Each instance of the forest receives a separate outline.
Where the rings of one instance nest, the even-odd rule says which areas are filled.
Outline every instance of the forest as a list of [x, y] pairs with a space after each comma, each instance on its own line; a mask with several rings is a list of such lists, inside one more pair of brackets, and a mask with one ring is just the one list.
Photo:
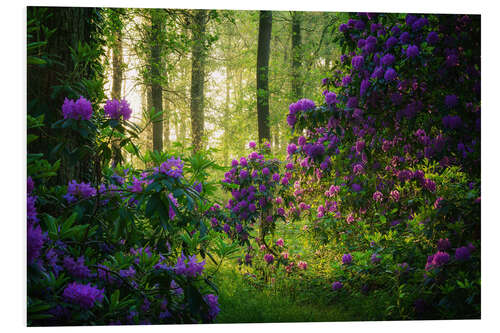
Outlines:
[[373, 13], [133, 8], [27, 7], [27, 156], [26, 192], [27, 208], [27, 326], [50, 326], [365, 321], [481, 318], [481, 16], [462, 14]]

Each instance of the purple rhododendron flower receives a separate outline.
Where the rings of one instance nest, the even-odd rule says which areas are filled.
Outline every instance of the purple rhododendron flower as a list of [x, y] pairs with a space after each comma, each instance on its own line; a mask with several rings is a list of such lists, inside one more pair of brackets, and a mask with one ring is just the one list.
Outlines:
[[391, 54], [385, 54], [381, 59], [382, 64], [387, 66], [393, 64], [395, 60], [395, 57]]
[[395, 35], [399, 35], [400, 31], [399, 24], [395, 25], [391, 28], [391, 34]]
[[444, 127], [451, 129], [456, 129], [460, 127], [461, 127], [462, 123], [460, 116], [454, 116], [448, 115], [442, 118], [442, 120]]
[[256, 143], [254, 141], [250, 141], [249, 144], [249, 148], [254, 149], [256, 147]]
[[332, 288], [334, 291], [338, 291], [338, 290], [342, 289], [343, 285], [340, 281], [337, 281], [332, 284]]
[[359, 175], [363, 173], [364, 169], [362, 164], [358, 163], [353, 166], [353, 173], [357, 175]]
[[83, 279], [87, 278], [91, 276], [91, 273], [89, 269], [85, 264], [85, 260], [84, 256], [79, 257], [76, 261], [71, 257], [67, 256], [63, 258], [63, 260], [62, 265], [71, 276], [78, 279]]
[[445, 252], [439, 251], [433, 255], [429, 256], [428, 255], [427, 263], [425, 267], [426, 270], [439, 267], [449, 262], [450, 258], [449, 254]]
[[362, 56], [357, 56], [353, 57], [351, 62], [354, 69], [358, 70], [362, 69], [362, 68], [364, 64], [364, 57]]
[[331, 105], [337, 103], [336, 97], [337, 97], [335, 93], [333, 92], [327, 92], [325, 95], [325, 100], [326, 104]]
[[396, 39], [394, 36], [392, 36], [388, 38], [385, 45], [388, 50], [392, 48], [392, 47], [398, 43], [397, 37]]
[[220, 311], [218, 300], [218, 296], [212, 294], [208, 294], [203, 297], [205, 301], [209, 307], [208, 318], [210, 320], [214, 320]]
[[352, 80], [351, 76], [347, 75], [346, 76], [342, 78], [342, 84], [345, 88], [346, 87], [352, 82]]
[[107, 116], [112, 119], [118, 119], [122, 118], [123, 120], [127, 120], [131, 117], [132, 111], [128, 103], [124, 98], [120, 101], [116, 100], [118, 99], [114, 99], [112, 100], [108, 100], [105, 105], [104, 107], [104, 111]]
[[361, 20], [356, 20], [355, 25], [354, 23], [354, 28], [358, 30], [364, 30], [365, 28], [365, 23]]
[[179, 157], [178, 159], [172, 157], [160, 165], [159, 172], [171, 177], [175, 178], [179, 178], [182, 177], [183, 173], [183, 168], [184, 164]]
[[303, 261], [299, 261], [297, 264], [297, 267], [303, 270], [306, 270], [308, 265], [307, 262]]
[[401, 44], [408, 44], [410, 40], [410, 34], [407, 32], [403, 32], [400, 36], [400, 40]]
[[101, 302], [103, 298], [104, 294], [104, 290], [101, 290], [96, 287], [93, 287], [90, 283], [86, 285], [75, 282], [67, 285], [62, 294], [63, 298], [67, 301], [78, 305], [84, 309], [89, 309], [93, 307], [96, 302]]
[[351, 187], [352, 191], [357, 192], [361, 191], [362, 189], [361, 185], [355, 183], [351, 185]]
[[196, 277], [197, 275], [201, 276], [203, 269], [204, 271], [205, 260], [198, 262], [195, 254], [186, 258], [182, 252], [181, 255], [178, 259], [177, 263], [174, 268], [176, 274], [183, 275], [187, 277]]
[[413, 58], [419, 55], [419, 48], [415, 45], [409, 45], [406, 51], [406, 56], [409, 58]]
[[35, 204], [36, 202], [37, 197], [29, 195], [27, 197], [27, 219], [28, 223], [34, 223], [38, 222], [37, 212]]
[[397, 72], [392, 68], [389, 68], [385, 71], [384, 78], [386, 81], [390, 81], [394, 80], [397, 76]]
[[281, 177], [280, 176], [278, 173], [274, 173], [272, 177], [273, 181], [278, 182], [279, 182]]
[[203, 186], [201, 182], [199, 182], [195, 181], [193, 185], [194, 189], [199, 193], [201, 193], [203, 189]]
[[451, 108], [455, 107], [458, 103], [458, 97], [455, 95], [447, 95], [445, 98], [445, 105], [449, 108]]
[[87, 100], [81, 96], [77, 101], [76, 101], [65, 98], [62, 108], [63, 118], [65, 119], [88, 120], [90, 120], [93, 112], [92, 108], [92, 104]]
[[439, 36], [437, 32], [433, 31], [430, 31], [426, 39], [426, 41], [430, 44], [436, 44], [439, 40]]
[[422, 29], [422, 28], [428, 24], [428, 19], [424, 17], [423, 17], [414, 21], [411, 25], [412, 30], [414, 31], [418, 31]]
[[97, 193], [96, 189], [91, 186], [90, 184], [82, 182], [83, 183], [77, 183], [76, 180], [69, 181], [67, 193], [64, 197], [69, 203], [74, 202], [78, 199], [87, 199], [96, 195]]
[[424, 179], [424, 188], [431, 192], [435, 192], [436, 188], [436, 185], [434, 181], [430, 179]]
[[28, 195], [29, 193], [30, 195], [34, 188], [34, 183], [31, 176], [30, 175], [27, 179], [27, 191]]
[[445, 251], [451, 248], [451, 244], [447, 237], [446, 239], [439, 239], [438, 243], [437, 244], [438, 251]]
[[136, 272], [132, 265], [127, 269], [121, 270], [119, 271], [119, 275], [123, 278], [131, 278], [135, 276]]
[[358, 99], [355, 97], [349, 97], [347, 102], [346, 105], [347, 108], [354, 108], [358, 106]]
[[371, 263], [374, 264], [379, 263], [381, 260], [380, 256], [379, 258], [378, 255], [375, 253], [373, 253], [371, 257]]
[[378, 202], [382, 202], [383, 198], [383, 194], [381, 192], [377, 191], [375, 192], [374, 192], [372, 197], [374, 201]]
[[351, 264], [352, 262], [352, 255], [350, 254], [344, 254], [342, 258], [342, 263], [345, 265]]
[[395, 202], [398, 202], [400, 198], [400, 194], [398, 190], [394, 190], [392, 191], [391, 191], [389, 195], [391, 199]]
[[274, 256], [271, 254], [265, 254], [264, 256], [264, 260], [269, 264], [271, 264], [274, 260]]
[[[365, 94], [367, 90], [370, 86], [371, 84], [369, 80], [368, 79], [364, 79], [361, 81], [360, 88], [360, 94], [361, 96], [365, 95]], [[355, 117], [354, 114], [353, 112], [353, 117]], [[357, 110], [359, 110], [358, 108]]]
[[372, 74], [371, 73], [371, 78], [374, 78], [379, 79], [383, 77], [384, 77], [384, 71], [382, 67], [380, 66], [376, 66], [374, 70]]
[[40, 256], [41, 250], [45, 242], [46, 238], [46, 234], [44, 234], [40, 226], [36, 225], [33, 223], [28, 223], [27, 228], [27, 255], [28, 263], [31, 263]]
[[455, 256], [456, 260], [461, 261], [469, 260], [471, 252], [470, 248], [466, 246], [463, 246], [456, 249]]

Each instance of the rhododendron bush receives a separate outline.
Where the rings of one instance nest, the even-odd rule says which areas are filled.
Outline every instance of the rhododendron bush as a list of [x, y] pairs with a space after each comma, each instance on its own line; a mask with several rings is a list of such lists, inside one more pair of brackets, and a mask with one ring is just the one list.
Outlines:
[[[180, 158], [163, 157], [156, 167], [140, 170], [122, 167], [108, 168], [111, 158], [108, 149], [92, 151], [95, 170], [103, 170], [100, 183], [72, 180], [65, 186], [51, 185], [50, 178], [57, 174], [58, 164], [51, 165], [39, 154], [30, 154], [28, 159], [27, 236], [28, 268], [28, 321], [30, 325], [133, 324], [164, 323], [193, 323], [213, 321], [220, 311], [215, 286], [204, 271], [206, 261], [199, 256], [205, 245], [199, 243], [189, 246], [182, 245], [206, 230], [200, 208], [203, 204], [201, 199], [202, 183], [195, 184], [184, 177], [184, 163]], [[108, 126], [117, 131], [125, 133], [130, 124], [125, 123], [131, 113], [126, 101], [108, 101], [102, 110], [93, 111], [92, 103], [81, 97], [77, 101], [66, 99], [62, 108], [61, 131], [87, 139], [90, 132], [105, 133]], [[43, 117], [35, 118], [28, 116], [30, 128], [43, 126]], [[108, 142], [106, 135], [101, 139], [97, 133], [97, 140]], [[98, 120], [110, 117], [113, 122]]]
[[[318, 245], [325, 244], [336, 251], [334, 270], [344, 287], [365, 292], [391, 287], [403, 300], [388, 311], [396, 318], [419, 317], [458, 317], [479, 312], [480, 271], [479, 267], [480, 213], [480, 23], [478, 18], [461, 15], [408, 15], [403, 19], [391, 15], [357, 14], [339, 27], [344, 36], [339, 40], [345, 51], [340, 60], [339, 69], [323, 81], [325, 87], [322, 104], [316, 107], [312, 101], [301, 100], [291, 105], [287, 120], [299, 143], [289, 145], [289, 157], [300, 170], [297, 175], [301, 190], [294, 193], [298, 201], [310, 202], [315, 213], [311, 215], [308, 234]], [[338, 282], [332, 289], [340, 289]], [[346, 261], [345, 253], [351, 253]]]

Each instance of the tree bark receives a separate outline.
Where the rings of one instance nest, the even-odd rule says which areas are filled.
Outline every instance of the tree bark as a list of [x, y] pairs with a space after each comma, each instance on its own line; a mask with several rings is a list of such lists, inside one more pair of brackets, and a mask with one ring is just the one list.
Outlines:
[[269, 99], [268, 76], [269, 66], [270, 46], [272, 23], [272, 11], [260, 11], [259, 18], [258, 50], [257, 59], [257, 107], [258, 129], [258, 134], [259, 142], [270, 141], [269, 110]]
[[[111, 97], [112, 99], [121, 100], [122, 96], [121, 96], [123, 77], [123, 56], [122, 35], [122, 31], [120, 27], [114, 33], [114, 38], [112, 48], [112, 84]], [[120, 145], [116, 141], [112, 141], [112, 148], [113, 160], [112, 164], [115, 166], [119, 164], [123, 161]]]
[[170, 145], [170, 113], [169, 102], [167, 94], [164, 91], [163, 96], [163, 111], [164, 109], [163, 120], [164, 140], [164, 145], [167, 149]]
[[122, 37], [122, 33], [121, 29], [115, 32], [115, 38], [112, 50], [112, 66], [113, 70], [112, 85], [111, 98], [114, 99], [121, 100], [122, 96], [121, 96], [123, 77], [123, 52]]
[[292, 98], [294, 102], [303, 97], [303, 83], [301, 79], [302, 52], [301, 45], [301, 26], [302, 16], [300, 12], [292, 12], [292, 22], [291, 31], [292, 35], [291, 37], [292, 45], [291, 49], [292, 55], [292, 74], [292, 80], [291, 84], [292, 88]]
[[[159, 112], [163, 110], [162, 88], [161, 82], [162, 78], [162, 44], [160, 40], [161, 39], [162, 25], [163, 25], [162, 18], [154, 8], [151, 13], [151, 52], [150, 56], [151, 84], [151, 94], [152, 106], [154, 107], [155, 113]], [[157, 117], [153, 123], [153, 151], [163, 152], [163, 114], [162, 116]]]
[[205, 74], [204, 69], [205, 65], [206, 51], [204, 46], [206, 25], [207, 21], [207, 10], [195, 10], [192, 25], [192, 62], [191, 85], [191, 103], [190, 107], [191, 113], [192, 143], [195, 152], [203, 148], [204, 124], [204, 84]]
[[[147, 130], [146, 128], [147, 148], [149, 150], [154, 150], [153, 147], [153, 130], [154, 132], [153, 126], [148, 126]], [[152, 109], [153, 105], [152, 95], [152, 91], [150, 86], [145, 86], [146, 94], [146, 102], [148, 113]]]
[[[77, 51], [79, 43], [97, 47], [101, 45], [101, 41], [97, 38], [101, 17], [97, 8], [73, 7], [50, 7], [46, 10], [52, 16], [43, 23], [48, 29], [56, 31], [48, 38], [43, 52], [51, 59], [55, 61], [45, 66], [27, 66], [27, 92], [28, 104], [35, 103], [29, 109], [31, 115], [36, 116], [44, 114], [46, 124], [51, 124], [61, 119], [61, 107], [66, 97], [74, 98], [78, 96], [70, 96], [67, 89], [54, 90], [54, 86], [61, 86], [61, 82], [70, 85], [78, 84], [85, 79], [92, 80], [104, 74], [89, 63], [75, 71], [75, 64], [70, 48]], [[78, 179], [84, 181], [95, 181], [93, 171], [94, 163], [89, 160], [70, 159], [63, 155], [58, 175], [49, 182], [60, 184], [66, 184], [73, 179]], [[49, 154], [54, 147], [61, 142], [56, 139], [59, 129], [53, 129], [48, 126], [41, 132], [35, 128], [32, 132], [40, 138], [28, 146], [29, 152], [42, 153], [52, 164], [60, 157]], [[40, 7], [27, 7], [27, 21], [31, 20], [39, 11]], [[39, 32], [31, 42], [43, 41], [46, 37], [43, 32]], [[84, 96], [94, 103], [101, 102], [96, 100], [95, 96]], [[84, 145], [80, 142], [73, 142], [70, 149]], [[73, 135], [70, 140], [75, 141], [80, 139]]]

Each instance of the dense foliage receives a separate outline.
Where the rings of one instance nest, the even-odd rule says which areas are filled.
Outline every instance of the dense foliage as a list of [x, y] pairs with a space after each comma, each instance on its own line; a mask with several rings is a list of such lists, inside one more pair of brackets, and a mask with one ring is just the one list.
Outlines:
[[287, 120], [293, 131], [299, 135], [298, 146], [289, 145], [289, 157], [303, 168], [296, 185], [302, 190], [294, 193], [298, 201], [307, 199], [318, 213], [311, 216], [310, 237], [319, 244], [327, 244], [336, 261], [334, 290], [344, 286], [367, 293], [388, 288], [399, 294], [399, 302], [388, 312], [392, 318], [459, 318], [480, 316], [480, 268], [479, 264], [480, 210], [480, 26], [478, 17], [447, 15], [407, 15], [404, 21], [391, 15], [358, 14], [338, 28], [345, 35], [339, 41], [347, 54], [341, 55], [340, 68], [325, 80], [324, 103], [318, 107], [301, 101], [291, 105]]
[[[213, 162], [212, 150], [195, 152], [178, 144], [162, 152], [141, 151], [140, 137], [163, 112], [143, 112], [143, 127], [131, 120], [132, 108], [126, 100], [106, 99], [102, 90], [102, 69], [96, 66], [91, 78], [79, 84], [77, 75], [52, 90], [66, 97], [56, 106], [41, 105], [36, 95], [28, 107], [27, 209], [28, 325], [91, 325], [209, 323], [224, 313], [219, 282], [228, 290], [224, 265], [244, 280], [233, 289], [244, 296], [246, 287], [253, 288], [249, 294], [280, 290], [288, 294], [287, 302], [307, 299], [329, 307], [349, 299], [362, 312], [358, 319], [443, 319], [480, 317], [481, 188], [480, 173], [480, 17], [464, 15], [409, 15], [355, 13], [330, 36], [343, 51], [329, 76], [323, 79], [321, 101], [302, 98], [291, 104], [286, 119], [292, 134], [287, 148], [273, 155], [270, 143], [249, 143], [250, 154], [233, 160], [227, 170]], [[51, 66], [51, 55], [43, 52], [44, 43], [28, 45], [29, 67]], [[72, 51], [80, 63], [94, 62], [101, 47], [89, 45]], [[43, 30], [48, 39], [51, 33], [40, 23], [45, 14], [42, 10], [28, 25], [28, 31]], [[39, 140], [58, 142], [49, 152], [40, 150]], [[223, 144], [225, 158], [232, 143]], [[216, 178], [226, 170], [222, 180]]]

